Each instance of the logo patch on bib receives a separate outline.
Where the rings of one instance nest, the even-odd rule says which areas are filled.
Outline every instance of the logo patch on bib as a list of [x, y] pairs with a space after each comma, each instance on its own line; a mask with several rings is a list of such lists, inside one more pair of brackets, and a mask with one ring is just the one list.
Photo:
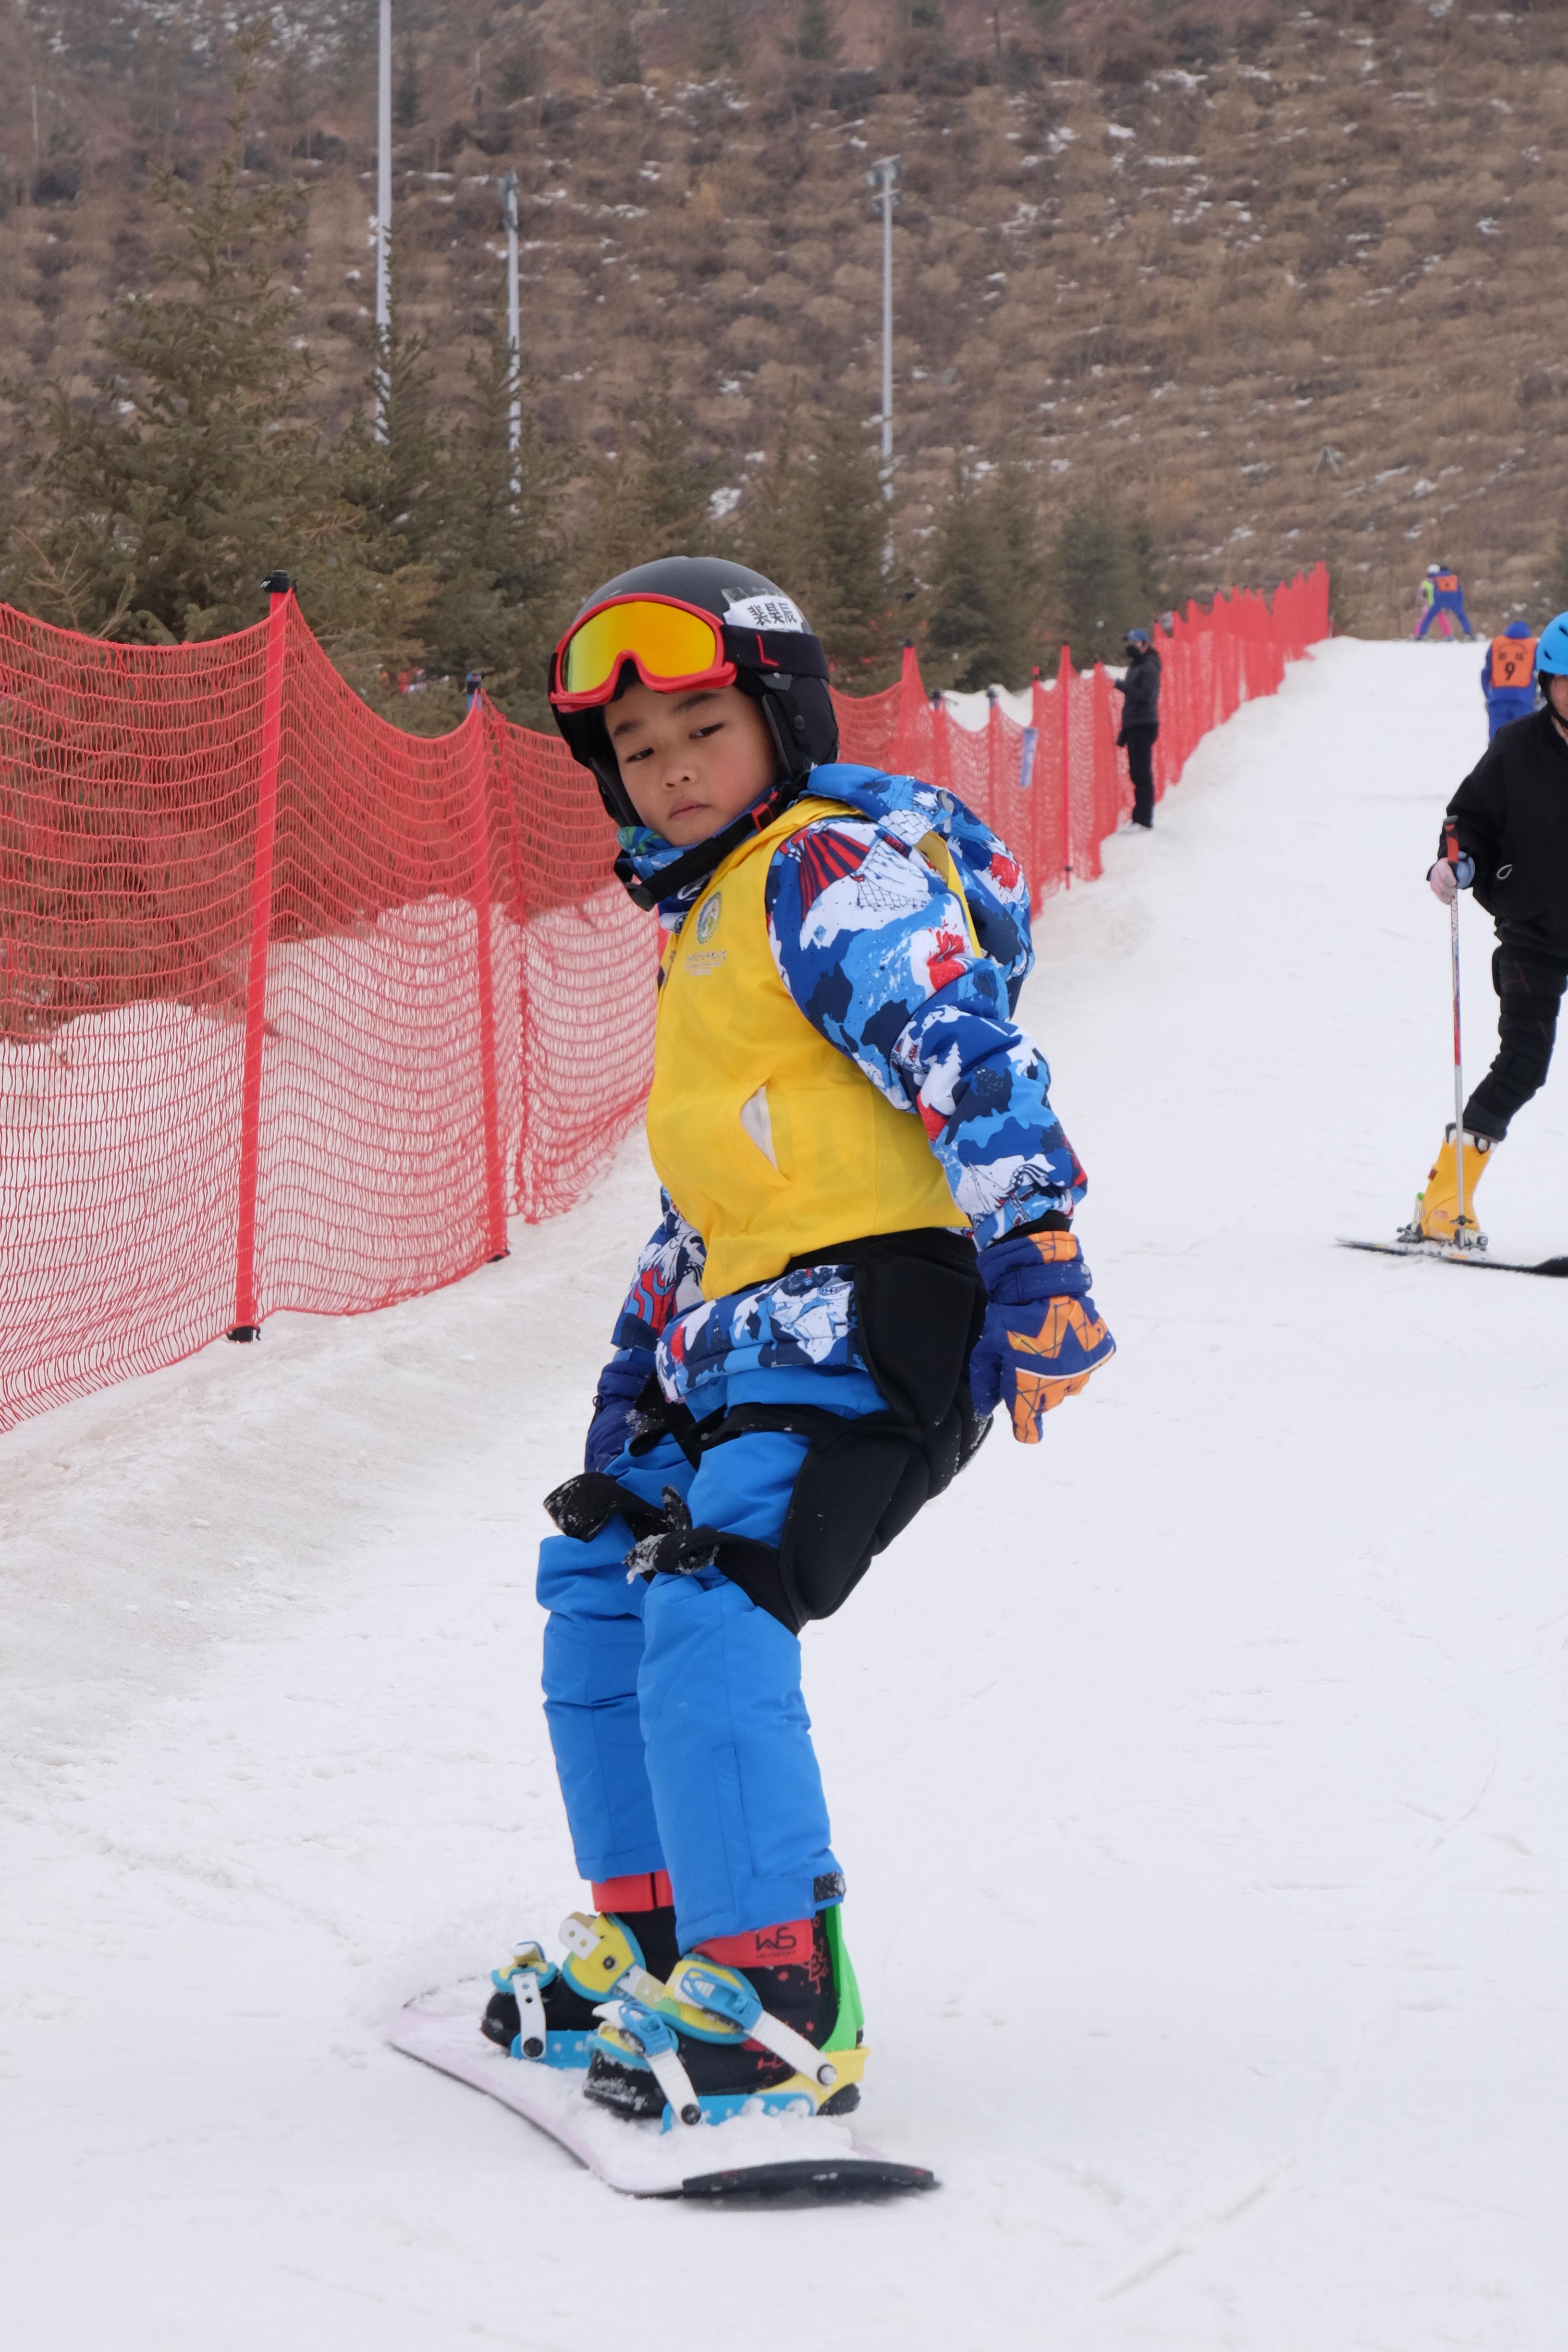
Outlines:
[[696, 938], [700, 945], [706, 945], [712, 937], [721, 915], [721, 892], [716, 892], [703, 903], [697, 919]]

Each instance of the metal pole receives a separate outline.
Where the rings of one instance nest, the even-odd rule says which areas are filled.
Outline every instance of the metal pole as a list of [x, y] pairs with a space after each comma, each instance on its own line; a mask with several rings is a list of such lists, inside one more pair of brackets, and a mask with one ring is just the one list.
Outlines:
[[884, 472], [884, 496], [892, 498], [891, 470], [893, 448], [892, 418], [893, 386], [892, 365], [892, 275], [891, 221], [893, 193], [890, 171], [884, 165], [881, 198], [883, 237], [882, 317], [881, 456]]
[[1455, 1242], [1463, 1246], [1474, 1222], [1468, 1216], [1465, 1189], [1465, 1145], [1460, 1002], [1460, 950], [1458, 892], [1450, 905], [1454, 1045], [1455, 1113], [1455, 1160], [1458, 1204], [1455, 1224]]
[[521, 385], [517, 374], [521, 362], [519, 285], [519, 247], [518, 226], [515, 204], [508, 232], [509, 302], [508, 312], [509, 344], [514, 371], [513, 391], [509, 425], [509, 447], [514, 454], [520, 448], [521, 435]]
[[377, 340], [376, 401], [376, 439], [385, 442], [389, 432], [390, 383], [387, 363], [387, 349], [390, 328], [390, 232], [392, 207], [392, 61], [391, 0], [380, 0], [378, 117], [378, 171], [375, 234], [375, 325]]
[[882, 360], [880, 419], [880, 445], [884, 498], [892, 500], [893, 416], [892, 334], [893, 331], [891, 222], [893, 205], [899, 201], [897, 184], [901, 175], [901, 158], [894, 154], [879, 160], [866, 171], [866, 181], [873, 191], [873, 202], [880, 211], [882, 226]]
[[489, 778], [489, 740], [479, 672], [470, 672], [464, 681], [468, 698], [466, 724], [470, 735], [471, 811], [475, 842], [474, 906], [476, 914], [478, 1040], [479, 1057], [481, 1129], [485, 1184], [486, 1255], [492, 1264], [508, 1255], [498, 1094], [492, 929], [493, 923]]
[[[502, 199], [507, 238], [508, 294], [508, 343], [512, 377], [509, 428], [509, 450], [515, 455], [521, 446], [521, 431], [520, 301], [519, 295], [519, 231], [518, 181], [515, 170], [510, 170], [497, 181]], [[519, 494], [520, 485], [514, 473], [512, 486], [514, 497]]]
[[[1462, 1066], [1460, 948], [1458, 890], [1450, 903], [1450, 932], [1455, 1098], [1455, 1166], [1458, 1198], [1454, 1238], [1455, 1245], [1463, 1248], [1468, 1241], [1475, 1222], [1468, 1216], [1465, 1189], [1465, 1160], [1464, 1096]], [[1445, 826], [1444, 854], [1457, 873], [1460, 854], [1456, 828], [1450, 824]]]
[[256, 1273], [256, 1236], [266, 994], [280, 755], [281, 724], [290, 584], [288, 573], [278, 571], [264, 584], [270, 596], [253, 852], [251, 927], [247, 968], [237, 1177], [237, 1255], [234, 1320], [226, 1337], [246, 1343], [258, 1339], [261, 1322]]

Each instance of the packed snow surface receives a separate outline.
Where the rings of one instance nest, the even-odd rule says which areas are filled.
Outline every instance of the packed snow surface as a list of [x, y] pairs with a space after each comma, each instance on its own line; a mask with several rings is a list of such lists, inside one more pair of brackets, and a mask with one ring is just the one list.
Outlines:
[[[1206, 743], [1151, 835], [1110, 844], [1104, 880], [1050, 905], [1026, 1004], [1091, 1185], [1079, 1224], [1121, 1355], [1027, 1451], [1003, 1435], [807, 1643], [807, 1669], [873, 2044], [865, 2135], [941, 2174], [936, 2195], [874, 2208], [720, 2210], [618, 2200], [512, 2115], [385, 2049], [390, 2017], [417, 1988], [481, 1969], [578, 1903], [537, 1696], [541, 1623], [530, 1591], [542, 1494], [573, 1466], [605, 1331], [655, 1196], [640, 1139], [571, 1218], [514, 1232], [512, 1258], [440, 1295], [350, 1323], [292, 1321], [24, 1426], [0, 1446], [5, 1853], [0, 1869], [0, 2266], [9, 2340], [34, 2352], [441, 2352], [459, 2347], [1073, 2347], [1251, 2352], [1560, 2352], [1567, 1923], [1563, 1769], [1568, 1575], [1558, 1497], [1568, 1296], [1562, 1285], [1337, 1252], [1335, 1234], [1384, 1234], [1406, 1213], [1450, 1112], [1447, 920], [1422, 884], [1443, 800], [1485, 741], [1474, 649], [1333, 643]], [[1487, 1175], [1482, 1221], [1510, 1255], [1568, 1249], [1568, 1081], [1560, 1073]], [[1491, 1050], [1487, 925], [1465, 902], [1472, 1061]]]

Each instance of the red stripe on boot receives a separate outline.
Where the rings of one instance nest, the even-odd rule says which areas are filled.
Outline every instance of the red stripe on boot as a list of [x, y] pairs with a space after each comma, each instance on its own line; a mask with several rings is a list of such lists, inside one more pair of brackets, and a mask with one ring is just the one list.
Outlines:
[[705, 1938], [696, 1948], [703, 1955], [725, 1965], [741, 1969], [809, 1965], [814, 1948], [814, 1920], [809, 1916], [732, 1936]]
[[595, 1908], [601, 1913], [630, 1914], [674, 1905], [668, 1873], [661, 1870], [618, 1877], [605, 1882], [590, 1883]]

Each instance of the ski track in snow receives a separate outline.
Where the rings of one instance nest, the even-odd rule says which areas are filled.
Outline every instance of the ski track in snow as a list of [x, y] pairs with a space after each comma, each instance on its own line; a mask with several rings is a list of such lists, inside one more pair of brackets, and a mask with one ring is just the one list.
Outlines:
[[[1121, 1355], [1029, 1451], [996, 1441], [808, 1644], [807, 1669], [873, 2042], [867, 2136], [939, 2171], [938, 2195], [882, 2207], [725, 2210], [619, 2200], [511, 2116], [385, 2050], [387, 2021], [413, 1990], [483, 1967], [578, 1903], [537, 1696], [539, 1496], [573, 1465], [609, 1320], [656, 1202], [640, 1138], [572, 1218], [514, 1232], [511, 1260], [438, 1295], [351, 1322], [278, 1318], [256, 1349], [224, 1348], [24, 1425], [0, 1449], [0, 2259], [11, 2339], [28, 2352], [438, 2352], [468, 2344], [563, 2352], [602, 2342], [1161, 2352], [1557, 2352], [1565, 1916], [1562, 1771], [1568, 1572], [1549, 1494], [1568, 1322], [1561, 1287], [1336, 1252], [1335, 1233], [1383, 1234], [1407, 1213], [1450, 1104], [1446, 921], [1422, 884], [1443, 799], [1485, 741], [1474, 649], [1335, 642], [1206, 742], [1149, 836], [1110, 844], [1105, 879], [1048, 907], [1025, 1013], [1051, 1056], [1058, 1105], [1091, 1177], [1079, 1227]], [[1568, 1082], [1559, 1074], [1487, 1175], [1482, 1222], [1510, 1254], [1567, 1247]], [[1470, 1064], [1490, 1053], [1489, 926], [1465, 904]]]

